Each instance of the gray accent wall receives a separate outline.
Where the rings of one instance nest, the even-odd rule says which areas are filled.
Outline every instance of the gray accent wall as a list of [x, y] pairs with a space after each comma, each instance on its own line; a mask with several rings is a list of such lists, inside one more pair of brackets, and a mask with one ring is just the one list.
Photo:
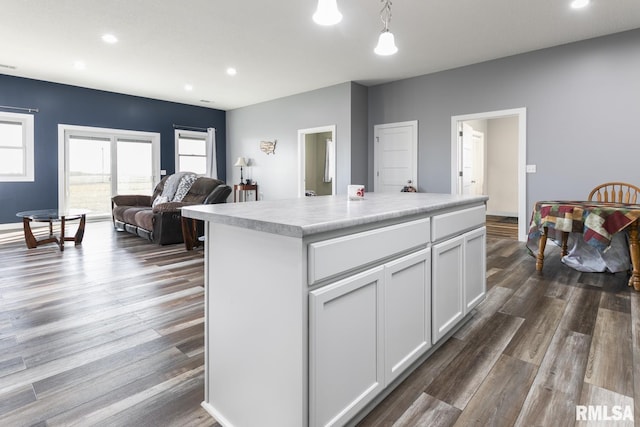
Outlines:
[[418, 119], [419, 191], [450, 193], [451, 116], [526, 107], [527, 111], [527, 163], [537, 165], [537, 173], [527, 175], [527, 209], [531, 209], [535, 201], [545, 199], [585, 199], [594, 186], [605, 181], [624, 181], [640, 185], [640, 137], [635, 129], [640, 113], [640, 29], [528, 53], [456, 69], [371, 87], [368, 94], [369, 121], [368, 126], [368, 187], [373, 187], [373, 125]]
[[[361, 153], [367, 153], [366, 113], [355, 113], [366, 109], [366, 88], [355, 83], [349, 82], [333, 86], [233, 110], [227, 111], [227, 169], [228, 183], [237, 184], [240, 178], [240, 169], [233, 166], [237, 157], [243, 156], [250, 159], [250, 166], [244, 175], [256, 181], [259, 187], [260, 198], [268, 200], [294, 198], [298, 196], [298, 130], [331, 125], [336, 125], [336, 193], [346, 195], [346, 188], [354, 177], [365, 183], [367, 170], [366, 157], [361, 160]], [[277, 140], [275, 154], [267, 155], [259, 150], [260, 140]], [[352, 153], [356, 154], [357, 158], [352, 169]]]

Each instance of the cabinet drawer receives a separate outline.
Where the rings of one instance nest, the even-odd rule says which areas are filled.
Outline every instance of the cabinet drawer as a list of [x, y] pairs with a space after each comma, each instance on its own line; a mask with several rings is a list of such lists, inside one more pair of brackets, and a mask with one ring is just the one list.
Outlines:
[[319, 281], [339, 274], [392, 256], [421, 246], [426, 246], [430, 239], [430, 222], [429, 218], [418, 220], [377, 229], [310, 244], [308, 248], [308, 282], [310, 286]]
[[484, 225], [486, 220], [486, 207], [484, 205], [476, 207], [434, 216], [432, 219], [432, 238], [434, 242], [444, 239], [474, 228]]

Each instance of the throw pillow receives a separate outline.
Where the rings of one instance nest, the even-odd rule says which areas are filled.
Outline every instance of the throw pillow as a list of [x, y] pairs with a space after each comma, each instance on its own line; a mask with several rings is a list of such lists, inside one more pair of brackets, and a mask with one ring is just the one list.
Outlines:
[[186, 195], [197, 178], [197, 175], [193, 174], [187, 174], [189, 175], [184, 175], [181, 179], [172, 201], [179, 202], [183, 200]]
[[152, 207], [154, 207], [159, 204], [168, 202], [168, 198], [166, 196], [158, 195], [154, 200], [152, 203]]

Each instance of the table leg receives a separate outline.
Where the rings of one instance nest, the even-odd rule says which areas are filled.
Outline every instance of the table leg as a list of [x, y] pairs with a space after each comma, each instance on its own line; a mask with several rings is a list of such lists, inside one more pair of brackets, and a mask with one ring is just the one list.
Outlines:
[[61, 251], [64, 251], [65, 231], [65, 217], [61, 215], [60, 220], [60, 233], [59, 246]]
[[636, 291], [640, 291], [640, 248], [638, 238], [638, 219], [630, 225], [629, 232], [629, 238], [630, 252], [632, 264], [632, 273], [628, 283], [629, 286], [633, 286]]
[[567, 255], [568, 253], [567, 245], [569, 232], [562, 232], [562, 236], [561, 253], [561, 258]]
[[23, 218], [23, 226], [26, 244], [29, 249], [38, 247], [37, 246], [37, 241], [31, 229], [30, 224], [31, 220], [27, 217]]
[[76, 233], [74, 237], [74, 241], [75, 245], [76, 246], [82, 243], [83, 238], [84, 234], [86, 219], [86, 215], [82, 215], [80, 219], [79, 225]]
[[542, 271], [544, 263], [544, 251], [546, 246], [548, 230], [548, 227], [544, 227], [544, 233], [540, 237], [538, 245], [538, 253], [536, 257], [536, 271]]

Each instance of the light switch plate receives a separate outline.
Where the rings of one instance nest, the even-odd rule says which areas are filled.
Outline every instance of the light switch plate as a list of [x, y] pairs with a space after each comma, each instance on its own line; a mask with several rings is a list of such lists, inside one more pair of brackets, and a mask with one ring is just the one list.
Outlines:
[[167, 173], [167, 171], [165, 170], [161, 170], [160, 173], [161, 176], [165, 176]]
[[526, 173], [536, 173], [536, 165], [534, 164], [532, 165], [526, 165]]

